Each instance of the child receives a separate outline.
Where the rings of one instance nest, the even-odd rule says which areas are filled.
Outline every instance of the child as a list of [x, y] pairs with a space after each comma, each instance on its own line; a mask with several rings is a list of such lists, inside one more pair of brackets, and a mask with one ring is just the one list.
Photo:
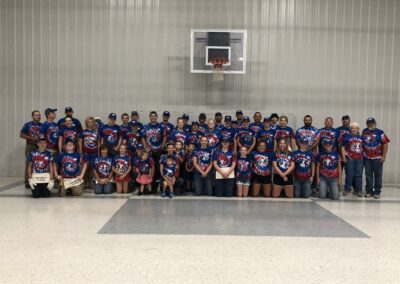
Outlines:
[[239, 197], [247, 197], [249, 189], [251, 177], [251, 166], [252, 162], [251, 158], [247, 156], [247, 148], [244, 146], [242, 146], [239, 151], [240, 155], [237, 159], [236, 179], [237, 195]]
[[284, 138], [278, 139], [278, 149], [273, 158], [274, 175], [273, 176], [273, 197], [278, 198], [281, 193], [283, 187], [285, 194], [286, 198], [293, 198], [293, 177], [292, 173], [295, 166], [289, 151], [288, 149], [289, 147], [287, 142]]
[[127, 154], [127, 149], [126, 145], [121, 145], [119, 149], [119, 155], [116, 155], [113, 160], [113, 171], [115, 174], [115, 181], [116, 185], [117, 193], [128, 193], [130, 178], [131, 164], [131, 160]]
[[168, 186], [169, 192], [169, 198], [173, 198], [174, 196], [174, 187], [176, 180], [177, 170], [177, 166], [174, 161], [174, 157], [172, 155], [168, 155], [167, 157], [166, 164], [163, 168], [162, 179], [163, 177], [163, 186], [162, 197], [165, 198], [166, 196], [166, 190]]
[[195, 146], [195, 144], [191, 143], [188, 146], [188, 150], [185, 156], [185, 177], [187, 189], [189, 192], [193, 192], [194, 190], [193, 174], [194, 166], [193, 161]]
[[112, 168], [113, 163], [113, 159], [108, 155], [108, 148], [105, 144], [101, 144], [99, 149], [100, 155], [92, 159], [93, 174], [95, 178], [94, 194], [109, 194], [113, 193], [113, 183], [111, 182], [113, 173]]
[[334, 140], [323, 139], [322, 144], [324, 148], [323, 152], [319, 153], [317, 157], [317, 184], [319, 184], [319, 198], [323, 199], [327, 197], [328, 193], [331, 199], [338, 200], [339, 198], [339, 191], [338, 182], [340, 173], [339, 156], [337, 152], [333, 150]]
[[149, 152], [144, 150], [141, 155], [140, 160], [137, 164], [136, 170], [138, 175], [137, 180], [137, 181], [140, 185], [140, 187], [138, 195], [141, 196], [143, 195], [145, 186], [146, 186], [147, 184], [149, 193], [153, 192], [152, 191], [152, 185], [151, 185], [154, 173], [154, 162], [152, 158], [150, 157]]
[[313, 152], [307, 151], [308, 147], [308, 140], [304, 138], [299, 138], [298, 143], [300, 149], [296, 151], [291, 153], [292, 159], [295, 163], [294, 176], [294, 197], [297, 198], [301, 197], [304, 198], [309, 198], [311, 194], [311, 185], [314, 175], [314, 157]]

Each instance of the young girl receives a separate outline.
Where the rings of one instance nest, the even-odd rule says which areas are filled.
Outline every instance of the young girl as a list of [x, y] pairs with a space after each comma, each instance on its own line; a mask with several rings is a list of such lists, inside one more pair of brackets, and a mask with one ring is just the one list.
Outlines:
[[115, 180], [117, 193], [128, 193], [130, 178], [131, 164], [131, 160], [127, 154], [127, 150], [126, 145], [121, 145], [119, 149], [119, 154], [114, 157], [113, 162], [113, 171], [115, 174]]
[[288, 120], [287, 116], [281, 116], [279, 119], [279, 126], [277, 126], [275, 130], [274, 145], [274, 151], [278, 151], [278, 143], [277, 143], [280, 138], [284, 138], [289, 146], [290, 146], [289, 151], [293, 151], [291, 150], [294, 149], [295, 142], [295, 138], [293, 129], [291, 127], [287, 126], [288, 122]]
[[237, 143], [236, 143], [239, 149], [244, 146], [248, 149], [247, 155], [248, 153], [249, 155], [254, 148], [256, 144], [256, 134], [253, 130], [249, 128], [250, 120], [248, 116], [244, 116], [242, 123], [242, 127], [237, 130], [236, 135], [236, 139]]
[[185, 173], [186, 187], [189, 192], [193, 192], [194, 190], [193, 174], [194, 166], [193, 161], [195, 146], [193, 143], [189, 143], [191, 144], [188, 144], [188, 150], [186, 154], [184, 159], [185, 163]]
[[258, 142], [257, 150], [252, 152], [250, 156], [252, 160], [252, 193], [253, 197], [258, 197], [262, 186], [264, 197], [270, 197], [271, 193], [271, 181], [272, 163], [272, 159], [275, 153], [266, 152], [266, 144], [263, 140]]
[[292, 160], [295, 164], [294, 175], [294, 197], [298, 198], [300, 197], [305, 198], [309, 198], [311, 194], [311, 184], [313, 180], [314, 176], [315, 169], [314, 164], [314, 156], [311, 151], [307, 151], [308, 147], [308, 140], [304, 138], [299, 138], [298, 142], [300, 149], [296, 151], [291, 153]]
[[240, 155], [237, 159], [236, 180], [237, 197], [247, 197], [249, 189], [251, 176], [251, 158], [247, 156], [247, 148], [243, 146], [240, 149]]
[[[234, 172], [236, 164], [236, 155], [233, 150], [229, 150], [229, 146], [230, 142], [228, 137], [223, 137], [221, 141], [221, 149], [216, 149], [213, 154], [213, 165], [215, 169], [219, 174], [223, 178], [216, 178], [215, 182], [216, 192], [216, 196], [219, 197], [225, 196], [226, 197], [230, 197], [233, 195], [234, 185], [234, 176], [232, 173]], [[232, 174], [232, 177], [229, 176]]]
[[154, 162], [152, 158], [150, 157], [149, 152], [144, 150], [141, 155], [140, 160], [137, 164], [136, 170], [138, 175], [137, 180], [137, 181], [140, 185], [140, 187], [138, 195], [141, 196], [143, 195], [145, 186], [147, 185], [149, 193], [153, 192], [152, 191], [152, 185], [151, 185], [154, 173]]
[[168, 155], [167, 157], [166, 164], [163, 168], [162, 176], [163, 180], [163, 186], [162, 197], [165, 198], [166, 196], [166, 190], [168, 187], [169, 191], [169, 198], [173, 198], [174, 196], [174, 187], [176, 180], [177, 170], [177, 166], [174, 161], [174, 157], [172, 155]]
[[280, 195], [283, 187], [287, 198], [293, 198], [293, 179], [292, 172], [294, 168], [294, 162], [292, 161], [290, 153], [288, 149], [288, 145], [285, 139], [281, 138], [278, 142], [278, 150], [275, 154], [273, 158], [273, 166], [275, 171], [273, 179], [273, 197], [277, 199]]
[[340, 177], [340, 171], [339, 156], [337, 152], [333, 151], [333, 147], [334, 141], [326, 139], [323, 139], [322, 144], [324, 148], [323, 152], [319, 153], [317, 157], [317, 184], [319, 184], [319, 198], [323, 199], [327, 197], [328, 193], [330, 198], [335, 200], [339, 199], [339, 192], [338, 181]]
[[113, 160], [108, 154], [108, 147], [103, 144], [100, 147], [100, 155], [92, 159], [93, 174], [95, 178], [96, 182], [94, 188], [94, 194], [109, 194], [113, 193], [113, 184], [111, 181], [113, 173], [112, 168], [113, 164]]

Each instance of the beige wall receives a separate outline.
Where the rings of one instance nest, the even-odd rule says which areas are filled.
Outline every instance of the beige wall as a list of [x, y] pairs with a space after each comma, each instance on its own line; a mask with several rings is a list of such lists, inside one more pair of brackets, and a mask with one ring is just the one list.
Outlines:
[[[67, 105], [73, 106], [79, 119], [90, 113], [105, 117], [110, 110], [118, 113], [138, 109], [144, 114], [153, 109], [160, 111], [168, 109], [177, 115], [185, 111], [190, 113], [222, 111], [231, 113], [238, 108], [251, 112], [258, 110], [265, 114], [273, 111], [292, 114], [291, 126], [299, 127], [304, 114], [313, 114], [316, 126], [321, 127], [325, 116], [333, 116], [338, 125], [341, 114], [350, 114], [352, 118], [364, 124], [366, 117], [373, 115], [392, 140], [389, 157], [385, 169], [385, 183], [400, 183], [399, 146], [399, 122], [400, 2], [395, 0], [315, 0], [311, 1], [211, 0], [143, 0], [139, 1], [83, 0], [0, 0], [0, 67], [1, 117], [4, 122], [0, 126], [4, 146], [0, 149], [0, 175], [21, 175], [23, 167], [23, 142], [18, 137], [20, 128], [29, 118], [32, 109], [44, 110], [48, 105], [62, 108]], [[221, 83], [212, 83], [210, 74], [189, 74], [190, 28], [227, 28], [248, 30], [247, 75], [230, 75]]]

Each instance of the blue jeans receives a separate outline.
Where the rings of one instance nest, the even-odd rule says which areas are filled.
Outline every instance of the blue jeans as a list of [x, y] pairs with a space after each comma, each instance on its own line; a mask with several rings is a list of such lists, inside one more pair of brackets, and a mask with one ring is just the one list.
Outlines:
[[322, 176], [320, 176], [319, 194], [319, 198], [323, 199], [327, 197], [329, 192], [329, 197], [334, 200], [338, 200], [339, 198], [339, 194], [338, 179], [336, 178], [329, 178]]
[[382, 180], [383, 164], [380, 160], [381, 159], [364, 159], [364, 163], [366, 178], [366, 188], [365, 186], [366, 193], [377, 195], [381, 193], [382, 184]]
[[207, 176], [208, 177], [203, 178], [200, 173], [196, 171], [194, 174], [194, 178], [195, 194], [197, 195], [201, 195], [203, 192], [203, 188], [204, 186], [204, 191], [206, 195], [211, 196], [212, 194], [212, 177], [210, 172]]
[[232, 197], [233, 195], [234, 183], [235, 179], [231, 178], [232, 179], [216, 179], [215, 181], [216, 189], [215, 187], [216, 195], [217, 197], [221, 197], [223, 196], [228, 197]]
[[114, 189], [113, 187], [113, 183], [110, 182], [106, 184], [99, 184], [95, 183], [94, 189], [94, 193], [97, 194], [109, 194], [113, 193]]
[[346, 174], [344, 191], [350, 191], [354, 180], [354, 185], [355, 191], [361, 193], [362, 191], [362, 180], [363, 164], [363, 160], [356, 160], [348, 158], [347, 157], [347, 161], [345, 165], [345, 172]]
[[309, 198], [311, 194], [311, 183], [309, 178], [305, 180], [299, 180], [295, 179], [294, 182], [294, 197], [297, 198], [301, 198], [299, 197], [305, 198]]

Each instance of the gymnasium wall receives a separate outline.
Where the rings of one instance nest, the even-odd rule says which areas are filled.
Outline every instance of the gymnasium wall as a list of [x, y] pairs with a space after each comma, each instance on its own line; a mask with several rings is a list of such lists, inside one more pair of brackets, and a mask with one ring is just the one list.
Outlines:
[[[22, 176], [24, 142], [17, 137], [22, 124], [30, 119], [32, 109], [44, 110], [48, 106], [59, 107], [61, 116], [65, 106], [73, 106], [77, 117], [82, 119], [89, 114], [105, 117], [111, 111], [118, 113], [139, 110], [146, 123], [149, 110], [170, 110], [176, 116], [184, 112], [196, 114], [202, 111], [212, 113], [218, 110], [231, 114], [237, 109], [242, 109], [249, 114], [257, 110], [265, 114], [273, 112], [290, 114], [290, 126], [299, 127], [305, 114], [313, 114], [315, 126], [321, 127], [325, 116], [332, 116], [339, 127], [341, 115], [348, 114], [363, 125], [367, 116], [374, 116], [392, 140], [383, 178], [386, 183], [400, 183], [399, 145], [400, 47], [400, 2], [395, 0], [257, 0], [65, 0], [0, 0], [0, 109], [1, 119], [0, 176]], [[227, 75], [224, 82], [213, 83], [210, 74], [189, 74], [190, 28], [223, 28], [248, 30], [247, 58], [247, 75]]]

